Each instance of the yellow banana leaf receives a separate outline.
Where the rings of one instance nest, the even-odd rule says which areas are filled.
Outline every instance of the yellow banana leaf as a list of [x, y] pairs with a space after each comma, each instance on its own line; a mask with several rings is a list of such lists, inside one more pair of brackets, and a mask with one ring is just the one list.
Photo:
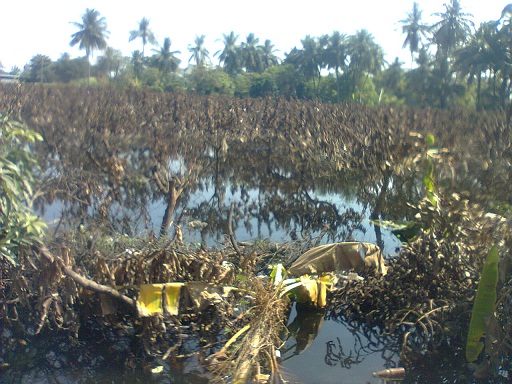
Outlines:
[[484, 343], [481, 340], [485, 335], [488, 329], [486, 319], [493, 315], [497, 296], [496, 289], [498, 277], [499, 250], [497, 246], [493, 246], [489, 252], [483, 267], [473, 307], [468, 334], [466, 349], [466, 360], [471, 363], [477, 359], [484, 347]]
[[140, 292], [139, 305], [142, 316], [150, 316], [163, 313], [164, 312], [171, 315], [178, 315], [181, 289], [186, 283], [168, 283], [164, 284], [140, 284]]
[[317, 284], [318, 295], [317, 297], [316, 306], [320, 308], [324, 308], [327, 304], [327, 288], [326, 283], [323, 282], [319, 280], [318, 279]]
[[301, 284], [298, 288], [295, 295], [297, 302], [301, 303], [305, 303], [309, 302], [315, 304], [317, 303], [318, 295], [318, 284], [316, 279], [312, 279], [306, 276], [300, 279]]
[[142, 312], [142, 316], [150, 316], [155, 314], [159, 314], [163, 312], [162, 303], [162, 292], [165, 284], [140, 284], [140, 295], [139, 299], [140, 307]]
[[163, 295], [164, 303], [164, 308], [165, 312], [171, 315], [178, 315], [179, 311], [179, 304], [180, 300], [181, 288], [186, 284], [182, 283], [168, 283], [164, 285], [164, 297]]

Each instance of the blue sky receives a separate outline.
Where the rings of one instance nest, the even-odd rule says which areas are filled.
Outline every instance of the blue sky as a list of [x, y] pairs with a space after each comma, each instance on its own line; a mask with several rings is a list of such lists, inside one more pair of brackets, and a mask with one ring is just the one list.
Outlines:
[[[262, 0], [251, 2], [229, 0], [164, 2], [155, 0], [134, 1], [128, 0], [121, 2], [109, 0], [26, 0], [22, 2], [4, 1], [0, 8], [0, 61], [7, 71], [14, 66], [23, 67], [35, 54], [44, 54], [56, 61], [65, 51], [73, 57], [84, 56], [84, 52], [68, 45], [76, 28], [70, 22], [79, 22], [86, 8], [96, 9], [105, 17], [110, 32], [109, 45], [122, 51], [123, 55], [130, 56], [132, 51], [142, 48], [140, 41], [128, 42], [129, 31], [138, 28], [138, 22], [144, 17], [150, 19], [150, 26], [161, 46], [165, 37], [171, 37], [172, 49], [181, 51], [179, 57], [185, 66], [190, 56], [187, 47], [193, 43], [196, 36], [204, 34], [206, 38], [205, 44], [211, 56], [223, 46], [218, 39], [232, 31], [240, 36], [239, 42], [244, 41], [247, 34], [253, 32], [262, 44], [265, 39], [270, 39], [282, 56], [295, 46], [300, 47], [300, 42], [306, 35], [317, 36], [329, 34], [336, 30], [349, 35], [364, 28], [370, 31], [385, 51], [387, 60], [391, 61], [397, 56], [407, 64], [411, 62], [408, 51], [401, 49], [404, 37], [401, 33], [401, 26], [398, 22], [412, 9], [413, 1], [395, 0], [316, 1]], [[499, 18], [502, 10], [512, 0], [459, 0], [464, 11], [473, 14], [473, 20], [477, 26], [481, 22]], [[450, 0], [418, 0], [425, 22], [431, 23], [437, 20], [431, 13], [444, 11], [443, 4]], [[146, 47], [146, 54], [151, 54], [152, 47]]]

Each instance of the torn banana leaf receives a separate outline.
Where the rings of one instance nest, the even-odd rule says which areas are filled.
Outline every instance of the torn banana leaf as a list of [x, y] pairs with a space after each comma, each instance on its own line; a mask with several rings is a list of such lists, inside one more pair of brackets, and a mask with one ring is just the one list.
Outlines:
[[210, 305], [215, 305], [221, 302], [228, 297], [232, 290], [236, 290], [236, 288], [228, 286], [220, 286], [209, 283], [198, 281], [188, 282], [186, 286], [189, 297], [192, 302], [198, 310], [203, 310]]

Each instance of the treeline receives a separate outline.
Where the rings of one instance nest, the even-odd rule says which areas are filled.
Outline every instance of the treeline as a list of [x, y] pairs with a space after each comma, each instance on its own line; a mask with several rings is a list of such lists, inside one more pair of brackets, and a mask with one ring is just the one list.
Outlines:
[[[180, 67], [179, 51], [173, 51], [171, 39], [166, 37], [160, 47], [151, 50], [153, 55], [146, 55], [146, 45], [159, 46], [145, 17], [141, 20], [136, 30], [130, 31], [129, 40], [141, 39], [142, 50], [134, 51], [131, 57], [123, 57], [120, 51], [107, 45], [108, 34], [106, 20], [95, 10], [87, 9], [80, 23], [74, 23], [79, 31], [72, 35], [71, 45], [79, 44], [86, 52], [86, 57], [72, 59], [67, 53], [55, 61], [42, 54], [35, 55], [24, 71], [14, 68], [12, 72], [20, 74], [23, 81], [32, 82], [78, 84], [114, 84], [118, 86], [144, 86], [155, 90], [169, 92], [180, 90], [202, 94], [216, 94], [239, 97], [258, 97], [277, 96], [292, 99], [315, 99], [326, 102], [357, 101], [372, 105], [380, 104], [446, 108], [457, 106], [480, 109], [506, 108], [510, 103], [512, 82], [512, 4], [497, 12], [496, 19], [476, 27], [458, 0], [451, 0], [441, 12], [435, 14], [438, 20], [432, 25], [423, 24], [421, 11], [416, 2], [404, 20], [400, 20], [405, 38], [403, 46], [410, 49], [412, 69], [405, 69], [398, 59], [390, 63], [385, 63], [383, 50], [368, 31], [363, 29], [352, 35], [346, 35], [336, 31], [329, 35], [307, 36], [281, 60], [275, 55], [277, 51], [269, 39], [263, 43], [251, 32], [244, 41], [233, 32], [223, 35], [224, 48], [211, 55], [205, 46], [205, 35], [198, 36], [188, 49], [190, 55], [187, 69]], [[91, 65], [90, 58], [95, 50], [102, 51], [95, 64]], [[89, 31], [94, 31], [94, 36], [88, 36]]]

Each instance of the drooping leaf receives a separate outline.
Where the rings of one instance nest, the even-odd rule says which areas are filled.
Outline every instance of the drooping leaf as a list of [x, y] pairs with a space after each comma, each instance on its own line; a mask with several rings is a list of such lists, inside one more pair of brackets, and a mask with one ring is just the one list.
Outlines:
[[489, 252], [483, 267], [473, 307], [468, 334], [466, 349], [466, 361], [471, 362], [476, 360], [484, 348], [484, 344], [481, 340], [486, 334], [488, 329], [486, 319], [493, 315], [497, 296], [496, 288], [498, 277], [499, 250], [497, 246], [493, 246]]
[[283, 281], [287, 276], [286, 270], [281, 263], [279, 263], [273, 267], [271, 273], [270, 272], [270, 277], [273, 282], [274, 285], [277, 285]]
[[140, 284], [140, 295], [139, 300], [142, 311], [142, 316], [150, 316], [155, 314], [159, 314], [163, 312], [162, 303], [162, 293], [164, 284]]
[[182, 283], [168, 283], [164, 285], [164, 297], [163, 295], [164, 303], [164, 308], [167, 313], [171, 315], [178, 315], [179, 311], [179, 306], [181, 294], [181, 288], [186, 284]]

